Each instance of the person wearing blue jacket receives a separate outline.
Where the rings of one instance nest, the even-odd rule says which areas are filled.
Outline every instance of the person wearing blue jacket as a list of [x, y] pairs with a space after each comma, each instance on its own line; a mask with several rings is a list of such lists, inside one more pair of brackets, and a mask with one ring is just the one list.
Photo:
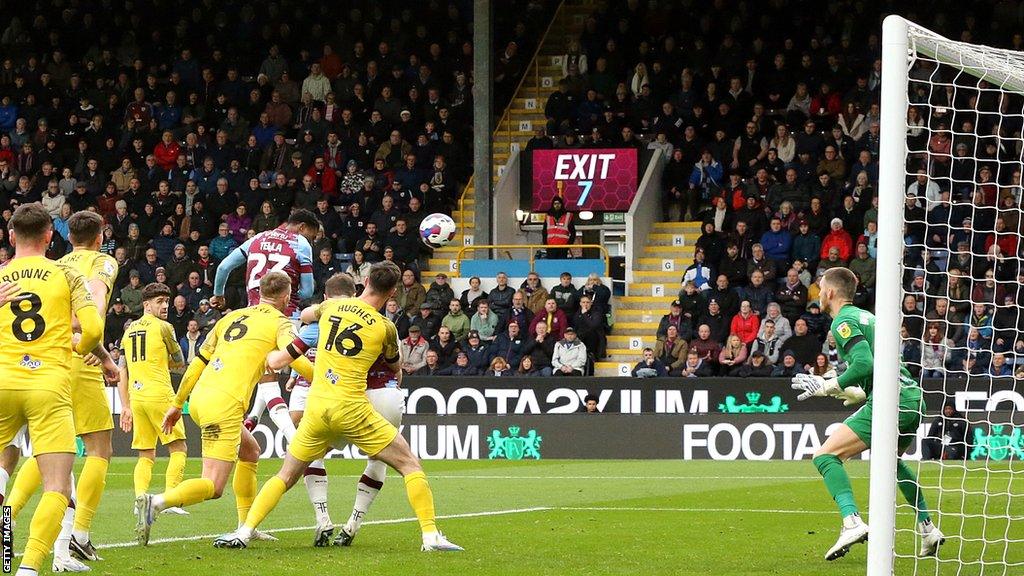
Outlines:
[[5, 95], [0, 102], [0, 130], [4, 133], [9, 132], [15, 128], [19, 110], [17, 105], [13, 103], [10, 97]]
[[[777, 265], [786, 265], [790, 259], [790, 253], [793, 242], [790, 232], [782, 227], [781, 219], [777, 217], [773, 217], [770, 222], [770, 229], [763, 234], [760, 241], [766, 255], [777, 263]], [[779, 270], [776, 275], [781, 275]]]
[[808, 268], [814, 269], [819, 259], [821, 247], [821, 238], [816, 234], [810, 230], [810, 226], [808, 220], [801, 220], [798, 225], [799, 233], [792, 238], [792, 244], [791, 257], [787, 260], [801, 260], [807, 263]]

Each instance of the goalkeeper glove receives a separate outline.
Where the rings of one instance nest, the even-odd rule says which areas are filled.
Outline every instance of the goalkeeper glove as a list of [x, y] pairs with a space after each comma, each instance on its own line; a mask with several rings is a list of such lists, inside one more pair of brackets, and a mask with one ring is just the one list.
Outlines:
[[793, 389], [803, 391], [798, 397], [799, 402], [811, 397], [823, 397], [837, 394], [842, 391], [838, 383], [836, 374], [834, 370], [830, 370], [822, 376], [818, 376], [813, 374], [798, 374], [793, 377], [791, 385]]
[[850, 406], [860, 404], [866, 400], [866, 394], [862, 388], [858, 386], [849, 386], [831, 395], [834, 397], [844, 401], [844, 406]]

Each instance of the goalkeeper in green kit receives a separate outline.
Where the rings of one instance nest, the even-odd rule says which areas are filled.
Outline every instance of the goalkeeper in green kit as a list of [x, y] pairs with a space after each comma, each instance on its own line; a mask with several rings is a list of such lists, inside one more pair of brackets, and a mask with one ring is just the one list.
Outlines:
[[[847, 268], [830, 268], [820, 280], [820, 297], [822, 311], [834, 316], [830, 330], [836, 341], [839, 356], [849, 367], [837, 378], [833, 370], [822, 376], [801, 374], [794, 377], [792, 387], [802, 392], [797, 399], [830, 396], [843, 400], [845, 407], [866, 402], [839, 426], [816, 453], [813, 462], [822, 477], [842, 516], [842, 529], [836, 544], [829, 549], [825, 557], [829, 561], [845, 556], [852, 546], [868, 539], [868, 526], [860, 517], [844, 462], [870, 448], [871, 440], [873, 357], [875, 318], [873, 314], [851, 304], [858, 278]], [[946, 538], [933, 524], [915, 475], [901, 458], [897, 462], [898, 486], [904, 497], [917, 511], [918, 531], [921, 541], [920, 556], [934, 556]], [[922, 391], [905, 367], [901, 364], [900, 377], [898, 454], [902, 454], [913, 440], [919, 427], [923, 408]]]

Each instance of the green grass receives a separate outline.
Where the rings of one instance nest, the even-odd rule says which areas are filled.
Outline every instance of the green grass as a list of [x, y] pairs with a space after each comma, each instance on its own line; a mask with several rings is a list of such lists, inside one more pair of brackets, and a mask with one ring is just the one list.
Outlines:
[[[278, 531], [279, 543], [256, 542], [247, 550], [216, 550], [206, 536], [233, 530], [237, 516], [230, 488], [223, 499], [194, 506], [190, 517], [162, 516], [154, 527], [153, 539], [192, 538], [154, 544], [145, 549], [130, 546], [102, 549], [103, 562], [92, 563], [92, 574], [172, 574], [176, 576], [330, 574], [355, 569], [364, 574], [431, 575], [444, 574], [710, 574], [863, 575], [867, 546], [857, 546], [847, 557], [829, 565], [821, 557], [835, 539], [839, 520], [826, 490], [809, 462], [553, 461], [530, 462], [425, 462], [440, 515], [480, 514], [476, 516], [439, 520], [443, 532], [468, 550], [461, 554], [428, 555], [419, 552], [419, 535], [398, 476], [390, 476], [353, 548], [313, 549], [310, 529]], [[1024, 567], [967, 565], [958, 572], [957, 558], [990, 562], [1024, 562], [1024, 543], [1004, 544], [998, 538], [1024, 539], [1024, 488], [1012, 479], [1024, 469], [1001, 467], [1002, 473], [962, 472], [926, 463], [921, 477], [931, 504], [936, 500], [936, 486], [1001, 495], [988, 496], [945, 491], [940, 506], [947, 511], [1018, 516], [1016, 521], [967, 519], [952, 515], [939, 521], [945, 533], [990, 539], [988, 545], [952, 538], [943, 549], [942, 562], [929, 559], [916, 563], [919, 574], [1024, 574]], [[132, 459], [120, 458], [111, 465], [106, 492], [91, 533], [97, 546], [132, 542]], [[333, 460], [329, 464], [332, 517], [337, 524], [348, 517], [361, 462]], [[309, 527], [314, 520], [302, 485], [292, 490], [261, 527], [270, 530]], [[848, 465], [859, 501], [866, 509], [868, 464], [858, 461]], [[22, 513], [17, 544], [19, 551], [37, 496]], [[910, 553], [915, 542], [907, 531], [897, 535], [899, 553]], [[260, 484], [279, 468], [279, 461], [261, 462]], [[914, 574], [915, 561], [899, 558], [896, 574]], [[159, 461], [154, 476], [154, 488], [162, 487], [164, 460]], [[899, 527], [911, 528], [913, 515], [901, 509]], [[199, 461], [189, 461], [187, 477], [199, 474]], [[373, 521], [405, 519], [379, 525]]]

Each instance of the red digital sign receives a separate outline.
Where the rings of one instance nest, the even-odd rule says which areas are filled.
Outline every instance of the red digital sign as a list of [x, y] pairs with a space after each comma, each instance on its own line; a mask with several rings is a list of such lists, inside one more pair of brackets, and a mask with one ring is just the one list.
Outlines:
[[532, 155], [532, 177], [533, 181], [532, 210], [536, 212], [549, 209], [552, 199], [561, 194], [569, 211], [624, 212], [628, 210], [637, 190], [638, 180], [638, 158], [636, 149], [559, 149], [555, 150], [533, 150]]

